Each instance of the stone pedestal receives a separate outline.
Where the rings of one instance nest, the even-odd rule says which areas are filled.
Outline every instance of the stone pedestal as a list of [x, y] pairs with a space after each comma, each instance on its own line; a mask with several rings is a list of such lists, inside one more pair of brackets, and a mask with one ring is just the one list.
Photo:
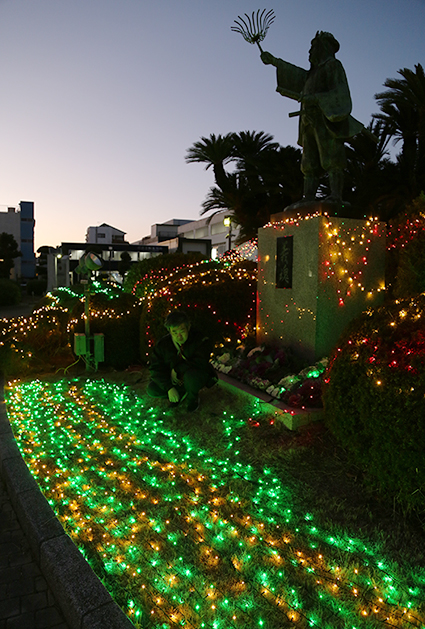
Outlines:
[[259, 245], [257, 308], [257, 343], [274, 342], [291, 347], [305, 360], [312, 363], [328, 355], [336, 344], [341, 333], [350, 321], [364, 310], [382, 303], [385, 285], [385, 223], [375, 221], [349, 218], [329, 217], [313, 206], [310, 215], [307, 210], [300, 214], [289, 216], [285, 213], [273, 216], [270, 225], [259, 230]]

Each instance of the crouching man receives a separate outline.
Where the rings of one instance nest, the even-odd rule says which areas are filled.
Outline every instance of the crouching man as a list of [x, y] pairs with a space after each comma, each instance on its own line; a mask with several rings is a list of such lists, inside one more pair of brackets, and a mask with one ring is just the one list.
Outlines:
[[159, 340], [152, 352], [149, 363], [150, 381], [147, 390], [148, 395], [155, 398], [167, 398], [172, 406], [177, 406], [183, 399], [187, 397], [187, 411], [192, 412], [199, 407], [199, 392], [201, 388], [213, 386], [218, 380], [214, 370], [209, 361], [211, 350], [211, 345], [208, 337], [192, 329], [188, 316], [184, 311], [175, 310], [166, 317], [165, 324], [168, 334]]

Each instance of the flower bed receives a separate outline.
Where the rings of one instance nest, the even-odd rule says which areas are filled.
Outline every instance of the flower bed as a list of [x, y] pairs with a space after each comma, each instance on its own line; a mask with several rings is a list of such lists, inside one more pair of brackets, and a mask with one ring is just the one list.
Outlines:
[[322, 408], [321, 394], [322, 377], [327, 365], [327, 358], [318, 361], [315, 365], [297, 369], [297, 362], [290, 351], [284, 348], [271, 345], [263, 345], [251, 347], [240, 344], [233, 349], [218, 353], [212, 361], [214, 368], [218, 371], [226, 374], [256, 389], [261, 390], [295, 408]]

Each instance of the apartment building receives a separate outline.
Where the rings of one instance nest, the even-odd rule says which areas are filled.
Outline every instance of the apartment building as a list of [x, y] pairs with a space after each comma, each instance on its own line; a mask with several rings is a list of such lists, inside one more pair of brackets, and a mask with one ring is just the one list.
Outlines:
[[34, 202], [30, 201], [21, 201], [17, 207], [11, 206], [7, 206], [5, 211], [0, 210], [0, 233], [5, 232], [11, 234], [15, 239], [23, 256], [15, 258], [15, 264], [11, 276], [12, 279], [30, 279], [35, 277], [34, 231], [35, 224], [34, 213]]

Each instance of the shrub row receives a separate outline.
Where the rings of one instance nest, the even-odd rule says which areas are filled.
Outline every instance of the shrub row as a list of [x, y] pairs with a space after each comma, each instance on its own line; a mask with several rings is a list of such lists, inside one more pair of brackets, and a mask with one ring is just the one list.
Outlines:
[[0, 306], [6, 306], [18, 304], [21, 300], [21, 290], [18, 284], [10, 279], [0, 278]]
[[[49, 294], [40, 301], [35, 312], [23, 322], [19, 318], [1, 322], [0, 327], [1, 342], [0, 347], [0, 359], [2, 370], [8, 377], [18, 376], [66, 368], [76, 361], [73, 352], [73, 336], [75, 332], [85, 332], [83, 286], [77, 285], [69, 289], [58, 290]], [[117, 289], [113, 290], [102, 287], [100, 292], [90, 295], [90, 334], [104, 333], [105, 361], [101, 364], [119, 370], [140, 362], [139, 349], [139, 322], [141, 309], [136, 298]]]
[[[138, 304], [138, 300], [130, 294], [122, 293], [112, 298], [98, 292], [90, 297], [90, 334], [104, 333], [104, 366], [108, 366], [118, 370], [122, 370], [132, 365], [140, 363], [139, 346], [139, 321], [141, 313], [141, 309]], [[84, 333], [84, 326], [83, 313], [84, 305], [79, 299], [72, 312], [73, 317], [79, 321], [71, 329], [72, 333], [77, 332]]]
[[425, 293], [413, 298], [395, 301], [374, 310], [364, 313], [350, 324], [330, 359], [323, 392], [326, 423], [340, 442], [351, 454], [354, 460], [365, 472], [370, 482], [383, 492], [388, 492], [407, 509], [419, 507], [423, 509], [425, 497], [425, 467], [422, 462], [425, 445]]
[[252, 334], [255, 327], [255, 310], [256, 274], [255, 263], [246, 261], [234, 264], [214, 261], [206, 261], [187, 266], [157, 269], [156, 275], [149, 274], [149, 290], [141, 287], [144, 292], [143, 308], [140, 323], [140, 357], [147, 358], [152, 345], [165, 334], [164, 321], [167, 314], [177, 307], [187, 310], [193, 325], [206, 331], [213, 343], [232, 342]]

